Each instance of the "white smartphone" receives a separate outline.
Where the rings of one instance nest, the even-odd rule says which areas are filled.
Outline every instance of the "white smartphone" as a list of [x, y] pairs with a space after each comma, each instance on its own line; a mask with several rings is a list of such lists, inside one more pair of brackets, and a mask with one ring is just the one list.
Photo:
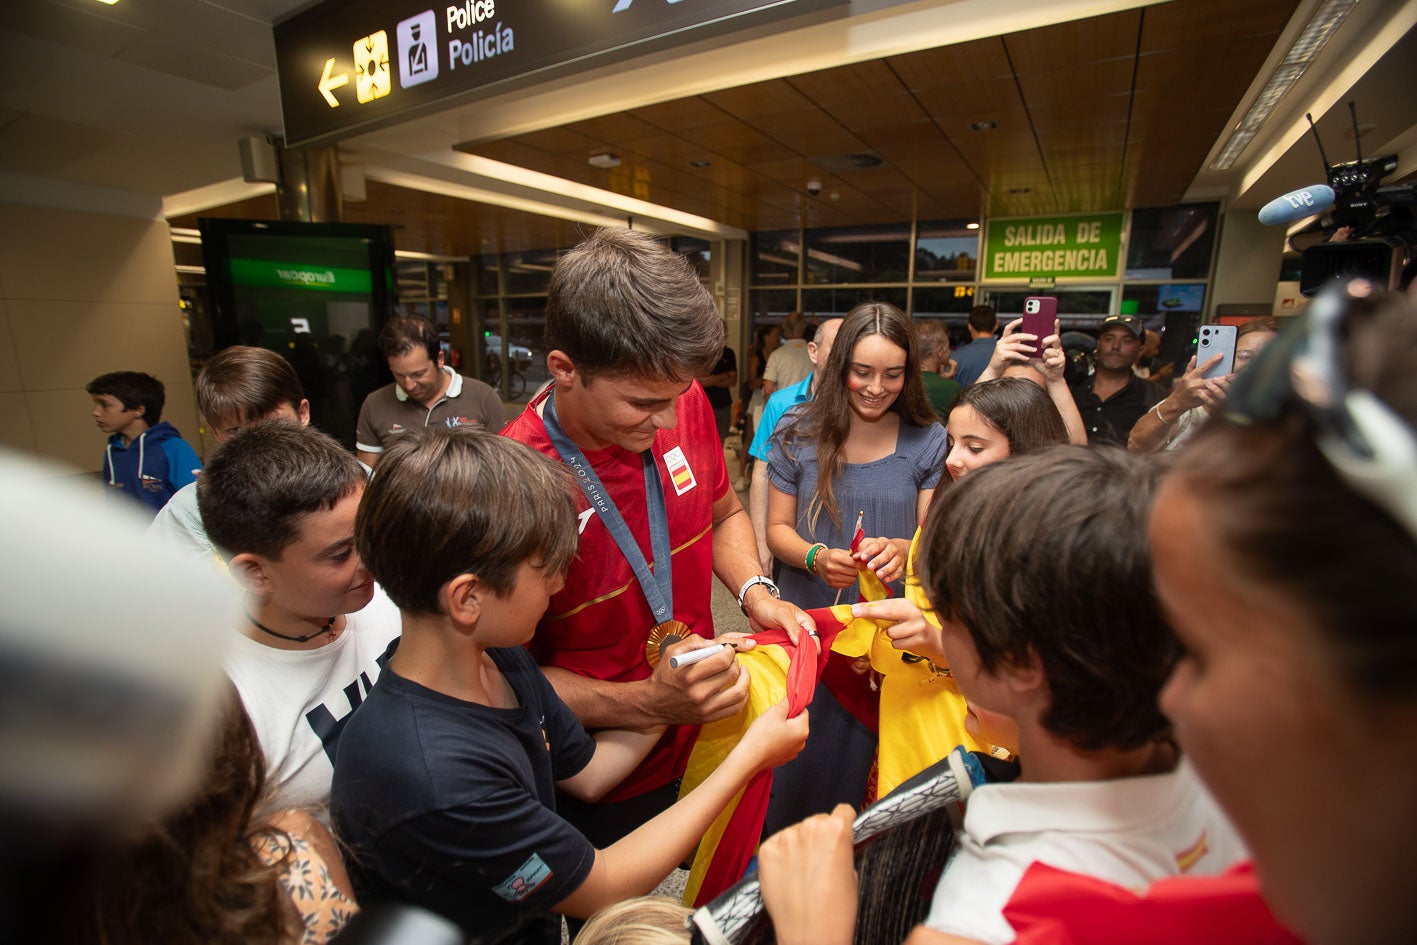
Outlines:
[[1233, 372], [1236, 334], [1236, 327], [1223, 325], [1202, 325], [1199, 330], [1196, 358], [1197, 365], [1203, 364], [1218, 354], [1222, 355], [1222, 360], [1202, 375], [1206, 378], [1214, 378], [1224, 376]]

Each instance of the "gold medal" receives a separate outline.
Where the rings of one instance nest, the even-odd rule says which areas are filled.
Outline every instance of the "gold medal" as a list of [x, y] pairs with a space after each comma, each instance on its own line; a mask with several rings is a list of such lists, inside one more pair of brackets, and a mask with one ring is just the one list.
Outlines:
[[651, 667], [655, 667], [659, 661], [663, 650], [687, 637], [690, 633], [689, 627], [681, 621], [671, 619], [656, 626], [650, 631], [646, 646], [646, 659]]

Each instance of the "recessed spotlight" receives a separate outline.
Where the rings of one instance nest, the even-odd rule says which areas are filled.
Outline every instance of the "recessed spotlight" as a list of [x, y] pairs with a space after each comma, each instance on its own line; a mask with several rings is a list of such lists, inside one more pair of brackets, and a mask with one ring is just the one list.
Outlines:
[[696, 168], [705, 168], [711, 166], [711, 162], [707, 160], [697, 160], [689, 162], [689, 166]]
[[980, 228], [980, 224], [977, 222], [970, 222], [965, 225], [966, 230], [977, 230]]
[[969, 126], [972, 130], [978, 132], [989, 131], [997, 129], [998, 125], [997, 121], [991, 120], [984, 120], [980, 121], [971, 122]]
[[607, 152], [593, 153], [588, 157], [588, 162], [591, 166], [603, 169], [610, 169], [620, 166], [621, 160], [619, 156], [615, 154]]

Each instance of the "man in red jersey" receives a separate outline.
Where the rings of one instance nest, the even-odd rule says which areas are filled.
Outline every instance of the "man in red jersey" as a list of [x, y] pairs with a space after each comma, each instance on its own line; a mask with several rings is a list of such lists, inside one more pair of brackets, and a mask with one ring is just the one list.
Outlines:
[[751, 522], [730, 485], [712, 409], [696, 377], [709, 372], [724, 348], [724, 324], [690, 264], [647, 234], [607, 227], [559, 259], [551, 279], [546, 312], [547, 364], [554, 383], [502, 432], [566, 464], [579, 484], [579, 549], [560, 592], [554, 595], [529, 647], [558, 693], [588, 729], [671, 726], [643, 764], [596, 806], [561, 798], [560, 812], [597, 844], [610, 844], [673, 802], [698, 725], [735, 714], [746, 702], [749, 679], [729, 646], [704, 661], [672, 669], [668, 656], [712, 645], [711, 582], [714, 574], [733, 592], [755, 628], [816, 631], [805, 612], [778, 598], [776, 586], [760, 572]]

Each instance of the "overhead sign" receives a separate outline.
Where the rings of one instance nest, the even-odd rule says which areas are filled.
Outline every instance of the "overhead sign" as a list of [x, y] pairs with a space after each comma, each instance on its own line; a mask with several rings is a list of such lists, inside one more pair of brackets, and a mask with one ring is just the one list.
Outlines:
[[1119, 274], [1123, 212], [989, 220], [983, 253], [984, 279], [1029, 281], [1083, 278], [1115, 279]]
[[306, 144], [368, 130], [448, 104], [454, 104], [531, 79], [585, 68], [847, 2], [843, 0], [576, 0], [449, 0], [430, 5], [429, 0], [326, 0], [274, 26], [278, 77], [287, 145]]

